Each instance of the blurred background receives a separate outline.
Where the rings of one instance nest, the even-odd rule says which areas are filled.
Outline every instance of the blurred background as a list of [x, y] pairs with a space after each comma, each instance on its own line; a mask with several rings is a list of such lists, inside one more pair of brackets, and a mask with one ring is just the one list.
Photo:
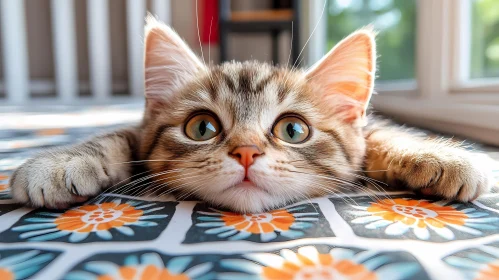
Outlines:
[[142, 103], [143, 71], [142, 61], [144, 17], [148, 11], [172, 26], [207, 63], [218, 63], [229, 60], [258, 60], [281, 65], [306, 67], [311, 65], [340, 40], [360, 27], [371, 24], [380, 32], [377, 40], [379, 57], [378, 66], [377, 94], [373, 99], [376, 110], [403, 121], [444, 132], [467, 136], [491, 143], [499, 144], [499, 29], [499, 1], [493, 0], [227, 0], [0, 0], [0, 110], [35, 108], [54, 108], [59, 105], [76, 106], [133, 103]]

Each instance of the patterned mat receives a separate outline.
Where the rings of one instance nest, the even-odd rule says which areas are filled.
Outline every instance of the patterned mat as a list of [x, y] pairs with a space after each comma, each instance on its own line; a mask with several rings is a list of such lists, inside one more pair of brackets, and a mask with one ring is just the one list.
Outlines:
[[[13, 121], [14, 114], [0, 114], [0, 226], [0, 279], [187, 279], [495, 279], [499, 279], [499, 195], [491, 194], [469, 204], [438, 200], [426, 200], [407, 193], [377, 194], [378, 199], [358, 194], [347, 197], [325, 197], [297, 203], [278, 210], [249, 215], [243, 215], [212, 208], [200, 202], [188, 201], [173, 201], [108, 194], [87, 205], [78, 206], [66, 211], [26, 208], [13, 203], [6, 184], [12, 171], [39, 149], [79, 141], [100, 130], [139, 120], [141, 109], [110, 107], [73, 112], [18, 114], [22, 121]], [[499, 167], [496, 171], [499, 184]]]

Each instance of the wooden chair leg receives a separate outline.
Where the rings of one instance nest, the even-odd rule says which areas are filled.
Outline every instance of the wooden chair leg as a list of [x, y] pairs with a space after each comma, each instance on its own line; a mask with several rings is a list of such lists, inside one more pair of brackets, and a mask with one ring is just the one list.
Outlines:
[[230, 18], [230, 0], [219, 0], [218, 4], [219, 14], [219, 45], [220, 61], [221, 63], [227, 61], [228, 57], [228, 43], [229, 29], [227, 23]]
[[228, 59], [228, 30], [226, 27], [225, 29], [223, 25], [220, 25], [219, 30], [219, 44], [220, 62], [222, 63], [227, 61]]

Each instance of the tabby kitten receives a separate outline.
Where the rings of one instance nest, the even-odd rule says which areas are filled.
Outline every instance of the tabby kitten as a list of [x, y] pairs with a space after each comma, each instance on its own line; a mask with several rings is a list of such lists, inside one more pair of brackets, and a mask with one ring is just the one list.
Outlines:
[[[374, 34], [369, 28], [357, 31], [342, 41], [308, 71], [290, 70], [255, 62], [232, 62], [212, 67], [204, 65], [173, 30], [149, 16], [145, 34], [145, 84], [146, 106], [143, 121], [140, 126], [123, 129], [77, 145], [44, 152], [29, 160], [15, 171], [10, 182], [14, 198], [18, 201], [36, 207], [65, 208], [74, 203], [82, 202], [114, 185], [130, 180], [133, 164], [122, 164], [132, 161], [142, 161], [153, 183], [148, 187], [158, 193], [177, 192], [184, 195], [191, 194], [212, 204], [243, 212], [259, 212], [311, 197], [359, 188], [355, 181], [363, 170], [367, 176], [396, 187], [403, 187], [446, 198], [469, 201], [488, 191], [491, 187], [486, 166], [469, 152], [451, 144], [420, 138], [395, 127], [386, 127], [375, 122], [366, 127], [366, 109], [373, 90], [376, 61]], [[143, 184], [137, 184], [135, 188], [144, 188]]]

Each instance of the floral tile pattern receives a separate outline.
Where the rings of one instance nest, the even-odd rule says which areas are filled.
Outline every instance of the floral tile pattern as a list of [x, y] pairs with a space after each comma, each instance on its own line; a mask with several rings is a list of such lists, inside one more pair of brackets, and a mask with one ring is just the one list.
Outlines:
[[[345, 197], [313, 200], [313, 204], [304, 202], [264, 213], [240, 214], [212, 208], [202, 203], [188, 201], [174, 202], [147, 201], [120, 195], [109, 195], [65, 211], [42, 209], [35, 210], [12, 204], [8, 188], [8, 178], [17, 167], [42, 149], [66, 143], [72, 143], [97, 132], [101, 129], [109, 130], [140, 120], [143, 105], [69, 109], [58, 112], [30, 114], [0, 117], [0, 280], [23, 279], [117, 280], [122, 279], [172, 279], [176, 280], [241, 279], [429, 279], [429, 275], [443, 275], [454, 272], [461, 273], [463, 279], [499, 279], [499, 194], [482, 197], [474, 203], [465, 204], [456, 202], [423, 199], [413, 195], [394, 195], [383, 197], [378, 201], [366, 196], [356, 196], [344, 202]], [[433, 252], [438, 252], [443, 256], [436, 265], [417, 262]], [[495, 175], [495, 182], [499, 188], [499, 164], [491, 167]], [[430, 246], [432, 250], [416, 250], [419, 245]]]
[[405, 239], [409, 238], [435, 242], [442, 242], [455, 240], [475, 238], [497, 233], [499, 229], [499, 214], [479, 208], [471, 204], [467, 204], [442, 200], [438, 201], [431, 201], [413, 196], [393, 196], [389, 198], [384, 198], [377, 201], [367, 197], [356, 199], [357, 205], [350, 205], [339, 199], [331, 199], [342, 218], [349, 222], [357, 235], [374, 238], [394, 238]]
[[204, 203], [196, 204], [192, 218], [193, 224], [186, 236], [184, 243], [192, 243], [218, 241], [229, 240], [229, 241], [242, 240], [265, 243], [270, 242], [291, 240], [300, 238], [317, 237], [330, 237], [335, 236], [329, 225], [316, 204], [303, 204], [270, 211], [269, 212], [253, 214], [243, 214], [223, 211], [207, 207]]
[[7, 173], [1, 173], [0, 171], [0, 200], [7, 199], [11, 199], [10, 191], [8, 185], [9, 177]]
[[499, 193], [495, 193], [495, 194], [484, 196], [486, 197], [481, 197], [476, 200], [478, 203], [490, 208], [494, 209], [499, 210]]
[[273, 253], [253, 253], [245, 254], [238, 258], [223, 259], [219, 262], [227, 271], [218, 275], [218, 279], [236, 280], [241, 279], [356, 279], [362, 280], [387, 279], [429, 279], [424, 270], [414, 257], [404, 252], [392, 252], [364, 251], [352, 248], [333, 248], [322, 245], [315, 245], [281, 250]]
[[417, 279], [429, 279], [424, 269], [413, 256], [405, 252], [389, 252], [362, 250], [355, 248], [335, 248], [325, 245], [309, 245], [280, 250], [273, 252], [260, 252], [256, 253], [223, 255], [219, 254], [200, 254], [171, 256], [152, 251], [100, 254], [91, 257], [78, 264], [65, 274], [63, 279], [72, 280], [94, 279], [98, 280], [159, 279], [174, 279], [178, 280], [191, 279], [201, 280], [216, 279], [273, 279], [277, 280], [294, 279]]
[[[93, 204], [78, 206], [62, 212], [52, 212], [37, 210], [26, 215], [8, 231], [0, 234], [0, 242], [8, 242], [31, 241], [35, 242], [54, 241], [61, 241], [75, 243], [106, 241], [135, 241], [155, 239], [167, 226], [175, 210], [176, 202], [168, 202], [160, 203], [107, 197]], [[143, 228], [148, 230], [139, 230]]]
[[66, 280], [131, 280], [161, 280], [165, 279], [172, 280], [200, 280], [215, 279], [215, 274], [212, 270], [213, 266], [213, 262], [202, 262], [207, 257], [181, 256], [174, 257], [162, 255], [156, 252], [133, 252], [135, 253], [115, 254], [102, 254], [94, 256], [84, 261], [73, 268], [62, 278]]
[[18, 249], [14, 250], [0, 250], [0, 279], [4, 280], [25, 279], [29, 279], [34, 276], [57, 257], [61, 253], [54, 251], [47, 251], [24, 249]]
[[[20, 205], [16, 204], [0, 204], [0, 217], [8, 213], [21, 207]], [[1, 239], [0, 242], [1, 244]]]
[[499, 242], [483, 245], [473, 248], [472, 248], [461, 251], [449, 256], [445, 257], [444, 260], [448, 265], [460, 270], [467, 279], [477, 279], [490, 280], [499, 278]]

